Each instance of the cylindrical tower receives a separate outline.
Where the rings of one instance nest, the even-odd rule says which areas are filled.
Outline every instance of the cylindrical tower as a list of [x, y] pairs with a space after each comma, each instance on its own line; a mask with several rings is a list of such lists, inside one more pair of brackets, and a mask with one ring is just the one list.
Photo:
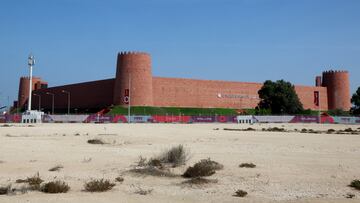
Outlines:
[[25, 105], [28, 99], [29, 95], [29, 77], [21, 77], [20, 79], [18, 95], [18, 107], [21, 108]]
[[351, 106], [350, 97], [350, 88], [349, 75], [348, 71], [336, 71], [330, 70], [332, 71], [327, 71], [323, 72], [323, 77], [322, 86], [327, 87], [328, 105], [328, 109], [332, 110], [337, 109], [341, 109], [346, 111], [350, 110]]
[[151, 58], [149, 54], [141, 52], [120, 52], [117, 57], [117, 67], [114, 90], [114, 96], [113, 100], [115, 105], [128, 105], [128, 98], [130, 95], [130, 106], [153, 106], [152, 81]]

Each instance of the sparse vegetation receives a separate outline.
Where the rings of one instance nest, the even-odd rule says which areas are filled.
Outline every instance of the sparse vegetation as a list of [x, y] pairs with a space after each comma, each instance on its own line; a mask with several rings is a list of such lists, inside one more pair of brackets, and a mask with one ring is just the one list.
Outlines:
[[29, 177], [24, 180], [20, 179], [16, 180], [16, 183], [28, 183], [30, 187], [29, 189], [34, 190], [40, 190], [40, 184], [44, 181], [40, 178], [39, 173], [37, 173], [37, 174], [31, 177]]
[[356, 188], [354, 189], [360, 190], [360, 180], [356, 179], [357, 180], [353, 180], [350, 184], [349, 187]]
[[87, 142], [90, 144], [106, 144], [103, 140], [99, 139], [89, 139]]
[[234, 195], [234, 196], [239, 197], [244, 197], [249, 193], [245, 192], [247, 191], [241, 190], [240, 189], [236, 191]]
[[301, 133], [307, 133], [308, 130], [304, 128], [301, 130]]
[[138, 167], [130, 170], [130, 172], [143, 175], [155, 176], [164, 177], [175, 177], [178, 176], [172, 173], [167, 169], [160, 169], [156, 167], [152, 166], [146, 166], [144, 167]]
[[188, 180], [182, 182], [182, 184], [193, 186], [194, 185], [203, 185], [212, 183], [216, 183], [219, 181], [217, 180], [212, 180], [200, 177], [195, 177], [197, 178], [192, 178]]
[[85, 191], [92, 192], [102, 192], [110, 190], [115, 186], [115, 184], [110, 182], [109, 180], [99, 179], [95, 180], [92, 180], [88, 182], [85, 183], [84, 187]]
[[336, 132], [334, 129], [328, 129], [327, 132], [329, 134]]
[[13, 125], [8, 124], [4, 124], [0, 126], [1, 127], [11, 127]]
[[165, 151], [159, 156], [153, 160], [151, 160], [149, 161], [153, 163], [152, 164], [156, 163], [158, 165], [162, 163], [163, 164], [170, 164], [174, 167], [181, 166], [179, 165], [184, 165], [188, 159], [188, 153], [181, 143], [180, 145], [176, 146], [173, 147], [168, 150]]
[[345, 196], [346, 198], [351, 199], [355, 197], [355, 194], [351, 193], [347, 193]]
[[238, 166], [241, 168], [254, 168], [257, 166], [255, 164], [251, 163], [242, 163]]
[[48, 170], [52, 172], [57, 171], [61, 171], [59, 170], [63, 168], [63, 166], [61, 165], [57, 165], [53, 167]]
[[45, 193], [67, 193], [70, 188], [65, 182], [58, 180], [56, 181], [52, 181], [47, 183], [42, 186], [40, 190]]
[[116, 177], [115, 180], [117, 182], [123, 182], [124, 180], [124, 178], [120, 176], [118, 177]]
[[283, 132], [287, 131], [283, 128], [273, 127], [272, 128], [268, 128], [267, 131], [274, 132]]
[[148, 189], [138, 188], [135, 192], [135, 194], [143, 195], [147, 195], [151, 193], [153, 190], [154, 189]]
[[5, 195], [10, 193], [10, 189], [11, 187], [9, 184], [8, 186], [2, 187], [0, 187], [0, 195]]
[[249, 127], [246, 129], [243, 130], [245, 131], [256, 131], [256, 129]]
[[165, 151], [158, 156], [154, 158], [151, 158], [148, 160], [140, 155], [136, 168], [130, 170], [130, 172], [146, 175], [166, 177], [175, 177], [176, 175], [170, 172], [169, 167], [169, 166], [174, 167], [185, 164], [188, 159], [189, 156], [187, 151], [186, 150], [183, 146], [184, 145], [180, 145], [173, 147], [168, 150]]
[[193, 166], [188, 168], [183, 175], [184, 177], [189, 178], [194, 178], [199, 177], [210, 176], [214, 174], [216, 170], [219, 170], [223, 168], [224, 167], [220, 164], [209, 159], [203, 159], [198, 162]]

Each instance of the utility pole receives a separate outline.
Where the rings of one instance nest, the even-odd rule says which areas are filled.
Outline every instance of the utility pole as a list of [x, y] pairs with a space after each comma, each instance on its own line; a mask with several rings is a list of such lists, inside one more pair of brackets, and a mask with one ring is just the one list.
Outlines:
[[318, 100], [319, 106], [319, 124], [321, 124], [321, 106], [320, 95], [320, 91], [318, 91], [318, 98], [319, 102]]
[[68, 104], [67, 105], [68, 116], [70, 113], [70, 92], [65, 90], [62, 90], [63, 93], [67, 94], [68, 103], [67, 101]]
[[129, 93], [128, 98], [129, 96], [128, 101], [128, 122], [130, 125], [131, 121], [131, 102], [130, 104], [131, 100], [131, 74], [129, 74], [129, 82], [128, 80], [129, 84], [128, 85], [129, 89]]

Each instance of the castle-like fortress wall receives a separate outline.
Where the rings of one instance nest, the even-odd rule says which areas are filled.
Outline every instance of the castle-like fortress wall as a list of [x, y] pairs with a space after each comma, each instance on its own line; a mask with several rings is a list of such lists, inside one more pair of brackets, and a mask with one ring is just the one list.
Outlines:
[[[66, 109], [68, 104], [67, 99], [67, 94], [62, 92], [62, 89], [71, 93], [71, 109], [98, 109], [105, 108], [112, 105], [118, 105], [127, 106], [130, 97], [131, 106], [185, 107], [214, 108], [234, 108], [238, 109], [255, 108], [259, 102], [258, 92], [263, 84], [261, 83], [208, 80], [155, 77], [152, 76], [151, 57], [148, 53], [140, 52], [122, 52], [117, 54], [117, 67], [115, 78], [111, 79], [81, 83], [48, 88], [41, 86], [47, 83], [35, 77], [33, 82], [35, 94], [41, 95], [41, 106], [45, 109], [51, 109], [52, 103], [52, 96], [45, 93], [48, 92], [55, 94], [55, 109]], [[316, 76], [316, 86], [295, 86], [295, 89], [304, 109], [318, 110], [319, 106], [315, 106], [315, 99], [314, 92], [319, 92], [320, 97], [320, 110], [336, 109], [349, 110], [351, 105], [350, 100], [349, 75], [347, 71], [325, 71], [322, 76]], [[24, 77], [20, 79], [18, 104], [22, 108], [27, 101], [29, 88], [28, 79]], [[38, 108], [38, 97], [34, 97], [33, 108]]]

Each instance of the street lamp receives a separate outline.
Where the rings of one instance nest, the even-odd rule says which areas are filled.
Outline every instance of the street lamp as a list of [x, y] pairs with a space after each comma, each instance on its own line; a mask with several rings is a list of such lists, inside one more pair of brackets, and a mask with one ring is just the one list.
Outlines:
[[38, 96], [39, 99], [38, 104], [39, 111], [41, 111], [41, 95], [35, 94], [32, 95], [37, 96]]
[[52, 116], [54, 113], [54, 98], [55, 94], [48, 92], [46, 92], [47, 95], [51, 95], [52, 97]]
[[66, 93], [68, 96], [68, 116], [70, 113], [70, 92], [63, 90], [62, 89], [62, 93]]
[[31, 105], [32, 97], [31, 99], [32, 91], [32, 71], [34, 64], [35, 66], [35, 61], [34, 56], [30, 54], [28, 58], [28, 65], [30, 70], [29, 79], [29, 91], [28, 106], [28, 111], [31, 111]]

